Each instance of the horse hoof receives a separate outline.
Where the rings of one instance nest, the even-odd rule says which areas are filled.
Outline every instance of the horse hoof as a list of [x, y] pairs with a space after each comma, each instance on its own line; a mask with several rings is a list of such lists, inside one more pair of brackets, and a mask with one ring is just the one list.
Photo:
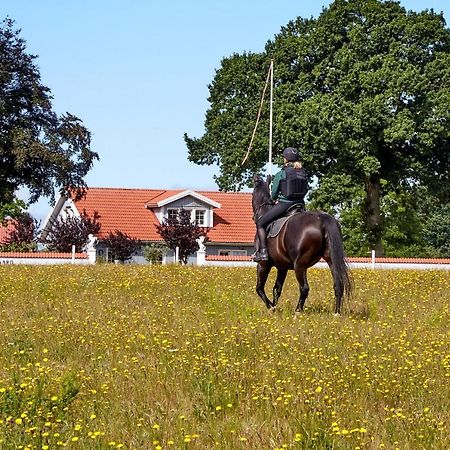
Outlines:
[[334, 317], [340, 317], [341, 315], [341, 313], [334, 313]]

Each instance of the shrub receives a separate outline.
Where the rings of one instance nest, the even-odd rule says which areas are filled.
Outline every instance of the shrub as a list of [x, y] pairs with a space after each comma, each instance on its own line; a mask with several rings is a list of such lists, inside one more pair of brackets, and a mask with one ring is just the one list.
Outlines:
[[140, 241], [136, 239], [129, 236], [129, 235], [118, 230], [114, 232], [109, 232], [108, 236], [104, 241], [106, 245], [109, 249], [109, 254], [113, 260], [117, 260], [121, 262], [124, 262], [131, 259], [133, 255], [140, 245]]
[[166, 245], [159, 243], [151, 243], [143, 247], [143, 251], [144, 257], [149, 263], [154, 264], [160, 264], [164, 255], [166, 254], [169, 249]]

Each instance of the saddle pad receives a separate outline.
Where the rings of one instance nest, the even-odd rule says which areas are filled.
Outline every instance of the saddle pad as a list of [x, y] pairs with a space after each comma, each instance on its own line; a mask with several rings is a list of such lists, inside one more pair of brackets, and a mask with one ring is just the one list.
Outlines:
[[288, 219], [293, 216], [301, 213], [301, 211], [300, 211], [277, 219], [268, 225], [266, 229], [266, 237], [268, 238], [272, 238], [277, 236], [281, 230], [281, 229]]

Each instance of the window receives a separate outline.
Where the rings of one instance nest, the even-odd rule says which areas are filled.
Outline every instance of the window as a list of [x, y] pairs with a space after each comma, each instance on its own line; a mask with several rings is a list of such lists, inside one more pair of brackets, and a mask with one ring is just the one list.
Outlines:
[[169, 219], [173, 219], [178, 217], [178, 209], [174, 209], [172, 208], [167, 210], [167, 218]]
[[219, 249], [218, 254], [220, 256], [247, 256], [247, 252], [248, 251], [239, 249], [229, 250], [225, 250]]
[[205, 210], [195, 210], [195, 223], [196, 225], [201, 226], [205, 225]]
[[69, 205], [65, 207], [63, 211], [64, 211], [63, 215], [65, 219], [74, 217], [74, 213], [72, 208]]

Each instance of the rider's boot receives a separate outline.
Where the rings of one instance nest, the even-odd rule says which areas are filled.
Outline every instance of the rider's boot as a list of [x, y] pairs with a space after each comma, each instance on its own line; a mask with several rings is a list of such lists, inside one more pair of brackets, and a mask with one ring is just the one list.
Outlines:
[[259, 242], [259, 248], [260, 246], [259, 255], [260, 261], [267, 261], [268, 259], [267, 246], [267, 242], [265, 229], [262, 227], [257, 229], [257, 231]]
[[258, 235], [256, 235], [255, 238], [254, 244], [255, 248], [255, 252], [251, 255], [252, 260], [256, 262], [259, 262], [260, 260], [260, 250], [259, 252], [260, 247]]

